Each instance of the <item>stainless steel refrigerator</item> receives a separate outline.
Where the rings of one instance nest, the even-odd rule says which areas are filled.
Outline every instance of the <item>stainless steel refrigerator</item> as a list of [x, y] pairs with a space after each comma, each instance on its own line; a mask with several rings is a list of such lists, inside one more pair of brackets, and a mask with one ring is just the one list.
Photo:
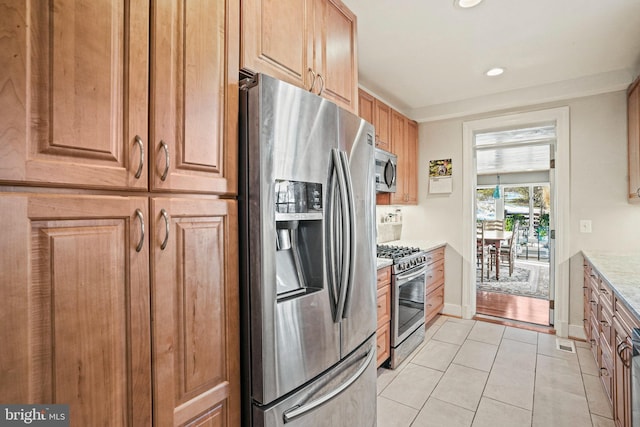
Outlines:
[[243, 424], [254, 426], [376, 426], [376, 308], [374, 130], [372, 125], [321, 97], [265, 75], [259, 74], [241, 82], [240, 146], [241, 278], [242, 288]]

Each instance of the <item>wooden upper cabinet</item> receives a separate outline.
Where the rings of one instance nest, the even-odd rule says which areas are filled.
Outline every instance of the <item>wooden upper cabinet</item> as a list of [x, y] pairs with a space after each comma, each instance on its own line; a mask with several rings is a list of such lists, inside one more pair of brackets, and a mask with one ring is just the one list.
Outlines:
[[148, 225], [148, 200], [143, 197], [66, 196], [11, 193], [1, 195], [0, 216], [3, 220], [3, 237], [0, 241], [0, 291], [4, 300], [0, 338], [4, 349], [0, 354], [0, 400], [4, 403], [69, 404], [72, 425], [95, 426], [99, 425], [150, 426], [152, 421], [151, 392], [149, 258], [148, 237], [142, 231], [142, 220]]
[[339, 0], [242, 0], [241, 60], [240, 67], [251, 72], [260, 72], [312, 91], [357, 114], [358, 93], [356, 36], [356, 16]]
[[405, 204], [407, 191], [405, 177], [408, 172], [408, 160], [406, 156], [405, 151], [407, 128], [406, 124], [407, 120], [403, 115], [392, 109], [391, 116], [391, 139], [394, 152], [397, 156], [397, 167], [396, 188], [396, 192], [390, 194], [391, 198], [391, 204]]
[[255, 72], [261, 72], [295, 85], [309, 89], [312, 82], [312, 75], [309, 70], [312, 66], [312, 53], [310, 21], [312, 2], [315, 0], [242, 0], [242, 17], [240, 67]]
[[374, 115], [374, 108], [375, 98], [363, 90], [359, 89], [358, 95], [359, 97], [358, 107], [359, 109], [359, 116], [363, 119], [375, 126]]
[[373, 124], [375, 129], [375, 137], [376, 147], [387, 151], [391, 151], [391, 108], [381, 101], [361, 89], [359, 91], [359, 112], [360, 117]]
[[156, 2], [153, 10], [151, 44], [151, 68], [150, 161], [151, 189], [235, 194], [237, 189], [238, 47], [239, 0], [214, 1], [206, 0]]
[[377, 99], [375, 99], [374, 108], [374, 123], [376, 135], [376, 147], [390, 152], [394, 152], [392, 145], [391, 124], [392, 110], [389, 106]]
[[629, 178], [629, 201], [636, 202], [640, 202], [640, 78], [638, 78], [630, 88], [628, 95], [628, 156]]
[[0, 98], [1, 119], [0, 154], [0, 181], [36, 183], [46, 185], [118, 189], [153, 189], [233, 194], [237, 192], [237, 152], [239, 0], [204, 0], [157, 2], [152, 9], [148, 1], [56, 0], [55, 7], [49, 2], [13, 2], [3, 9], [0, 24], [11, 33], [1, 41], [0, 64], [8, 77]]
[[240, 426], [239, 312], [237, 246], [237, 205], [235, 201], [204, 198], [152, 198], [151, 203], [152, 216], [150, 233], [152, 285], [154, 387], [154, 421], [157, 426], [207, 425], [218, 426]]
[[396, 189], [396, 193], [381, 193], [377, 194], [377, 204], [403, 204], [412, 205], [418, 203], [418, 124], [394, 110], [391, 110], [391, 140], [394, 154], [397, 154], [397, 166]]
[[407, 162], [406, 174], [405, 178], [406, 182], [406, 191], [407, 195], [406, 200], [406, 204], [418, 204], [418, 126], [416, 122], [411, 120], [407, 120], [407, 126], [406, 145], [405, 150]]
[[51, 2], [4, 2], [0, 16], [0, 25], [5, 33], [0, 42], [0, 66], [3, 70], [0, 99], [0, 180], [69, 186], [147, 189], [147, 161], [141, 159], [141, 148], [147, 150], [149, 2], [74, 0], [57, 0], [54, 7]]
[[357, 114], [358, 91], [357, 42], [357, 23], [356, 16], [339, 0], [314, 0], [314, 30], [313, 69], [318, 75], [319, 82], [314, 87], [314, 91], [319, 91], [320, 95]]

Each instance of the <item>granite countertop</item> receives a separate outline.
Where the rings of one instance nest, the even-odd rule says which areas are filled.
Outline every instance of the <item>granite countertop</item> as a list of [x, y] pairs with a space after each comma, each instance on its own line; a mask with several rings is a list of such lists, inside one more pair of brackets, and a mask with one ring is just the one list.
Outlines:
[[380, 269], [389, 266], [393, 264], [393, 262], [391, 259], [385, 258], [376, 258], [377, 262], [377, 269]]
[[625, 253], [623, 254], [613, 252], [595, 251], [587, 250], [582, 252], [583, 256], [594, 266], [600, 275], [612, 288], [619, 298], [625, 302], [627, 307], [640, 319], [640, 252]]

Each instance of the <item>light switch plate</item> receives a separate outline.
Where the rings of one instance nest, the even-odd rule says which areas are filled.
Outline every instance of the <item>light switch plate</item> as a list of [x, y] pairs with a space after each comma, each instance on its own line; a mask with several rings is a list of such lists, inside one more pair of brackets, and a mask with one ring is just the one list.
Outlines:
[[592, 231], [592, 224], [591, 220], [580, 220], [580, 232], [583, 233], [591, 233]]

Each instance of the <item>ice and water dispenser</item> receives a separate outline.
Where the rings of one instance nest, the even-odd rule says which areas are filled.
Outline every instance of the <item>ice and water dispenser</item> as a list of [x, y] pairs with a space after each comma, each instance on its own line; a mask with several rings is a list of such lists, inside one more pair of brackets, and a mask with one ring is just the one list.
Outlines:
[[321, 184], [317, 183], [287, 180], [275, 180], [275, 205], [276, 237], [275, 245], [276, 253], [276, 266], [277, 294], [279, 300], [286, 299], [322, 289], [323, 285], [323, 252], [322, 247], [323, 189]]

